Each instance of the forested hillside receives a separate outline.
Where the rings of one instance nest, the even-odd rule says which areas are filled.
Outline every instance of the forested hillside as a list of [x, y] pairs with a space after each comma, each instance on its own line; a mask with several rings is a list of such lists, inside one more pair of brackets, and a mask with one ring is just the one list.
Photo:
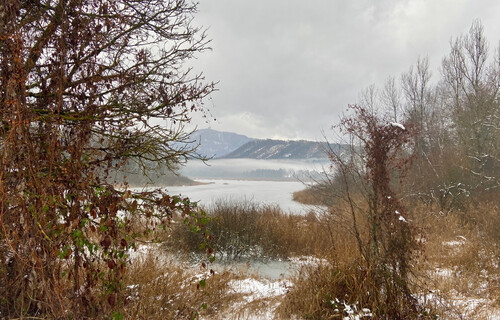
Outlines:
[[[327, 152], [329, 148], [327, 143], [301, 140], [302, 141], [290, 141], [266, 139], [267, 140], [253, 140], [243, 145], [234, 151], [223, 157], [226, 158], [242, 158], [265, 159], [323, 159], [327, 158]], [[337, 144], [334, 144], [330, 146], [336, 150], [340, 150], [342, 146]]]

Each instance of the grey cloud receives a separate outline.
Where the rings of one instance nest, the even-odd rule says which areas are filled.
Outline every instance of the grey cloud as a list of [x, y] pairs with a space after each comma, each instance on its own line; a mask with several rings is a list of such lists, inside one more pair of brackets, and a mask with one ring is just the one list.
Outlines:
[[200, 12], [195, 18], [198, 23], [209, 27], [208, 33], [212, 40], [213, 51], [202, 54], [194, 63], [195, 69], [204, 71], [209, 80], [220, 81], [218, 92], [214, 94], [212, 112], [218, 120], [211, 125], [215, 129], [232, 131], [255, 137], [317, 138], [334, 123], [349, 103], [355, 103], [361, 90], [372, 83], [382, 86], [387, 77], [393, 75], [397, 76], [415, 62], [418, 56], [428, 55], [432, 66], [437, 69], [443, 56], [448, 51], [450, 39], [466, 31], [475, 18], [481, 18], [491, 43], [500, 39], [496, 17], [500, 11], [500, 5], [497, 1], [435, 0], [377, 0], [355, 0], [351, 1], [327, 0], [298, 1], [294, 0], [206, 0], [199, 5]]

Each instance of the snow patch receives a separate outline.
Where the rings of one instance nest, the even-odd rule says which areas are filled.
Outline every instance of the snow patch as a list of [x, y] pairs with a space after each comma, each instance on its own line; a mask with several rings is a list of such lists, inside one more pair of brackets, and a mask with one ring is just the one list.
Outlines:
[[286, 280], [276, 281], [271, 281], [264, 279], [258, 280], [251, 278], [240, 280], [232, 280], [228, 283], [228, 287], [238, 293], [246, 295], [244, 298], [248, 303], [260, 299], [264, 299], [278, 296], [287, 293], [289, 289], [293, 285], [290, 281]]
[[329, 302], [335, 307], [335, 312], [348, 314], [345, 317], [344, 315], [343, 320], [360, 320], [364, 318], [371, 318], [373, 315], [370, 309], [366, 308], [358, 308], [358, 302], [352, 305], [348, 304], [344, 301], [340, 302], [338, 298], [333, 299]]
[[465, 244], [466, 240], [466, 238], [462, 236], [457, 236], [458, 240], [455, 240], [442, 242], [442, 245], [450, 247], [457, 247], [462, 245]]
[[310, 256], [302, 256], [298, 257], [295, 257], [289, 258], [290, 262], [298, 266], [315, 266], [329, 264], [327, 260], [325, 259], [321, 259], [316, 257]]
[[397, 127], [403, 130], [407, 130], [406, 129], [402, 124], [395, 122], [391, 122], [390, 125], [394, 127]]

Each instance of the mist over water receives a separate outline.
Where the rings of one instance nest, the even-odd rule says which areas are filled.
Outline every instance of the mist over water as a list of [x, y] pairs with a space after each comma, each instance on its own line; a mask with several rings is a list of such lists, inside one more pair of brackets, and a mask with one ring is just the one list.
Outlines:
[[288, 160], [238, 159], [216, 159], [210, 160], [206, 163], [199, 161], [190, 161], [186, 166], [181, 169], [180, 173], [193, 179], [247, 179], [301, 181], [310, 181], [318, 178], [328, 165], [327, 159]]
[[205, 184], [190, 186], [167, 187], [169, 193], [187, 196], [194, 201], [198, 201], [203, 206], [209, 206], [217, 201], [250, 201], [263, 205], [277, 205], [286, 212], [297, 214], [306, 214], [314, 207], [304, 205], [292, 200], [293, 192], [305, 189], [311, 181], [320, 177], [324, 169], [328, 167], [327, 159], [287, 160], [274, 160], [242, 159], [213, 159], [205, 163], [201, 161], [191, 161], [181, 169], [181, 174]]

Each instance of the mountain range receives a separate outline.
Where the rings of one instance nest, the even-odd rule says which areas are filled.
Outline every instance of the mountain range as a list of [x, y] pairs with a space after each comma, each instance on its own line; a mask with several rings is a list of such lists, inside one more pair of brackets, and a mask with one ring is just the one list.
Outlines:
[[[297, 141], [291, 141], [268, 139], [255, 139], [239, 134], [228, 132], [222, 132], [210, 129], [202, 129], [195, 132], [192, 137], [199, 145], [197, 151], [204, 156], [216, 158], [239, 158], [262, 159], [318, 159], [327, 158], [326, 151], [328, 148], [327, 142], [321, 142], [301, 140]], [[331, 144], [332, 149], [338, 151], [342, 146], [338, 144]]]
[[255, 140], [248, 142], [237, 149], [224, 156], [223, 158], [240, 158], [263, 159], [303, 159], [326, 158], [327, 144], [318, 142], [301, 140], [302, 141], [290, 141], [266, 139], [267, 140]]
[[223, 132], [210, 129], [201, 129], [196, 131], [191, 135], [191, 139], [195, 141], [195, 143], [200, 144], [196, 151], [201, 155], [210, 158], [219, 158], [237, 149], [246, 143], [255, 140], [246, 136], [230, 132]]

